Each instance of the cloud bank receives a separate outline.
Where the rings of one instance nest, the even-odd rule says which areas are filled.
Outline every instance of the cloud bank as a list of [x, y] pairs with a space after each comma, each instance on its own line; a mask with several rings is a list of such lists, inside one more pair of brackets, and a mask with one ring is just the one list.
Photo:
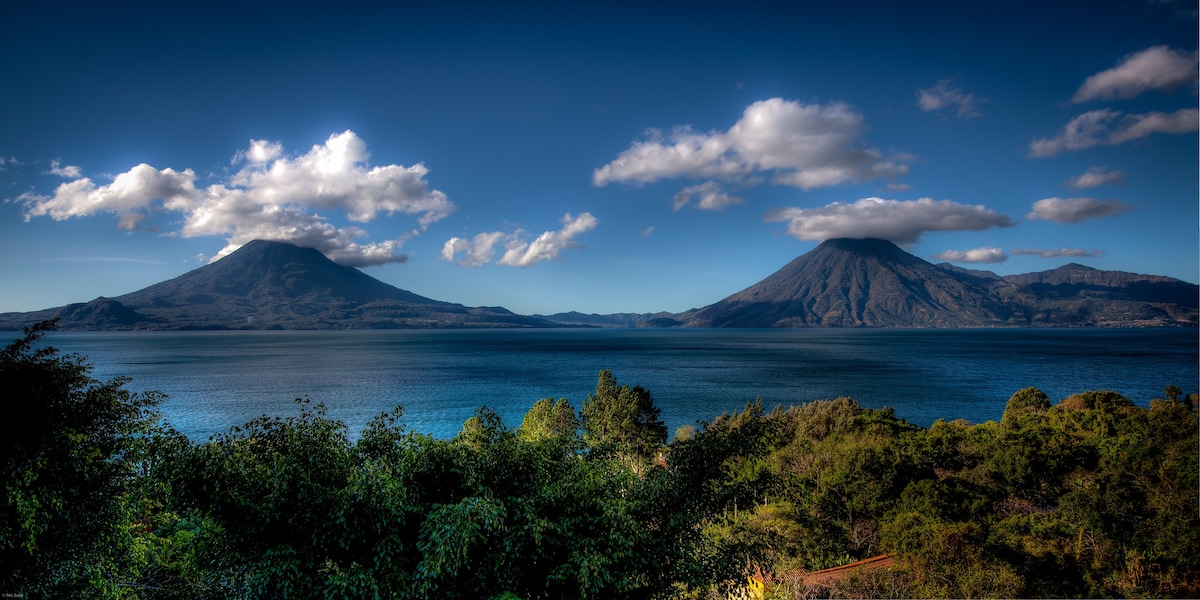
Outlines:
[[852, 203], [835, 203], [819, 208], [784, 208], [768, 212], [764, 220], [768, 222], [788, 222], [787, 233], [800, 240], [824, 240], [838, 238], [880, 238], [904, 245], [916, 243], [922, 234], [931, 231], [979, 231], [994, 227], [1007, 227], [1014, 224], [1010, 217], [995, 212], [981, 205], [966, 205], [947, 200], [936, 201], [929, 198], [907, 201], [892, 200], [877, 198], [865, 198]]
[[[741, 118], [726, 131], [697, 132], [688, 127], [677, 128], [667, 133], [650, 129], [645, 140], [636, 142], [613, 161], [593, 171], [593, 182], [597, 187], [619, 182], [643, 184], [666, 179], [685, 178], [711, 180], [702, 184], [715, 206], [733, 198], [719, 199], [719, 181], [751, 185], [764, 173], [775, 184], [808, 189], [879, 178], [890, 179], [907, 174], [906, 157], [902, 155], [887, 157], [881, 151], [860, 146], [860, 138], [865, 128], [862, 115], [843, 103], [809, 104], [774, 98], [754, 103], [746, 108]], [[694, 186], [683, 191], [685, 206], [691, 196], [701, 194]], [[703, 197], [697, 207], [703, 208]]]
[[1096, 257], [1100, 256], [1104, 253], [1099, 250], [1070, 249], [1066, 248], [1060, 249], [1038, 249], [1016, 248], [1011, 251], [1013, 255], [1033, 255], [1045, 258], [1070, 257]]
[[1112, 100], [1133, 98], [1148, 90], [1161, 90], [1168, 91], [1177, 87], [1187, 85], [1195, 86], [1197, 81], [1198, 56], [1196, 52], [1187, 53], [1173, 50], [1166, 46], [1156, 46], [1128, 56], [1117, 66], [1088, 77], [1072, 98], [1072, 102], [1079, 103], [1095, 100]]
[[[561, 220], [563, 226], [560, 230], [544, 232], [531, 242], [523, 241], [524, 232], [520, 229], [513, 233], [495, 232], [480, 233], [469, 239], [453, 237], [444, 244], [441, 256], [443, 260], [454, 262], [463, 266], [478, 267], [491, 262], [495, 254], [495, 246], [500, 243], [504, 248], [504, 253], [495, 264], [524, 268], [533, 266], [543, 261], [558, 258], [564, 249], [578, 247], [573, 239], [578, 235], [594, 229], [600, 221], [589, 213], [585, 212], [574, 218], [569, 212]], [[462, 259], [455, 259], [461, 253]]]
[[1171, 134], [1181, 134], [1196, 131], [1200, 120], [1200, 110], [1188, 108], [1166, 113], [1157, 111], [1141, 114], [1128, 114], [1109, 109], [1102, 109], [1087, 112], [1070, 121], [1059, 134], [1051, 138], [1041, 138], [1030, 143], [1030, 153], [1031, 157], [1049, 157], [1068, 151], [1078, 151], [1101, 145], [1116, 145], [1143, 138], [1156, 133]]
[[[152, 213], [179, 213], [183, 218], [181, 228], [168, 234], [186, 237], [225, 236], [227, 243], [214, 260], [255, 239], [284, 241], [315, 248], [342, 265], [365, 266], [405, 261], [406, 257], [398, 252], [406, 240], [453, 212], [454, 206], [443, 192], [430, 189], [426, 180], [428, 170], [422, 163], [407, 167], [397, 165], [369, 166], [366, 145], [352, 130], [333, 135], [301, 156], [288, 157], [281, 144], [253, 139], [248, 149], [237, 152], [232, 163], [241, 168], [224, 182], [197, 189], [194, 170], [158, 169], [144, 163], [116, 176], [111, 183], [100, 185], [85, 176], [59, 185], [52, 196], [25, 193], [16, 199], [24, 205], [24, 219], [48, 215], [57, 221], [105, 212], [117, 215], [119, 229], [136, 230]], [[420, 228], [390, 240], [373, 243], [360, 243], [369, 233], [357, 226], [336, 227], [316, 211], [340, 211], [348, 220], [366, 224], [381, 214], [390, 216], [398, 213], [415, 217]], [[78, 168], [54, 166], [63, 176], [78, 177]]]
[[1082, 197], [1063, 199], [1055, 197], [1040, 200], [1034, 203], [1031, 211], [1025, 217], [1036, 220], [1046, 220], [1066, 224], [1075, 224], [1086, 220], [1114, 216], [1118, 214], [1132, 210], [1133, 206], [1114, 200], [1101, 200], [1092, 198]]
[[972, 118], [982, 116], [977, 107], [983, 100], [976, 98], [974, 94], [966, 93], [954, 86], [952, 79], [945, 79], [936, 83], [932, 88], [926, 89], [918, 88], [917, 93], [919, 109], [926, 112], [934, 112], [945, 108], [956, 107], [955, 113], [958, 118]]
[[1006, 261], [1008, 257], [1001, 248], [993, 247], [982, 247], [975, 249], [962, 251], [956, 250], [945, 251], [934, 256], [935, 258], [946, 261], [964, 263], [998, 263]]

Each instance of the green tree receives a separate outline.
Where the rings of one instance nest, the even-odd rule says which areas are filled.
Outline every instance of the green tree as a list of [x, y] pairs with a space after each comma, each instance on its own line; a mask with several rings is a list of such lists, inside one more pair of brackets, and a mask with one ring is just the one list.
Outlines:
[[137, 527], [132, 521], [131, 492], [142, 443], [157, 415], [153, 409], [164, 397], [156, 393], [137, 394], [123, 388], [130, 379], [116, 378], [103, 383], [90, 377], [91, 365], [78, 355], [61, 355], [56, 348], [39, 345], [46, 331], [54, 329], [54, 322], [44, 322], [26, 329], [23, 337], [0, 350], [0, 388], [3, 392], [5, 417], [0, 423], [0, 481], [3, 487], [0, 503], [0, 592], [52, 597], [119, 597], [133, 594], [127, 584], [138, 577]]
[[599, 372], [595, 394], [589, 394], [583, 405], [582, 416], [583, 439], [592, 449], [602, 452], [613, 451], [643, 458], [648, 457], [666, 442], [668, 434], [665, 424], [659, 419], [660, 411], [654, 404], [650, 392], [641, 387], [619, 386], [611, 370], [603, 370]]
[[578, 439], [579, 421], [574, 410], [565, 398], [555, 401], [551, 398], [546, 398], [536, 402], [525, 416], [516, 434], [523, 440], [529, 442], [555, 441], [572, 444]]
[[1048, 396], [1040, 390], [1034, 387], [1020, 389], [1010, 397], [1002, 416], [1002, 423], [1010, 424], [1025, 414], [1042, 412], [1048, 410], [1051, 406]]
[[199, 558], [209, 565], [207, 583], [215, 595], [246, 597], [311, 597], [320, 595], [334, 579], [345, 574], [360, 557], [356, 554], [358, 529], [347, 526], [356, 505], [346, 496], [355, 466], [344, 423], [325, 418], [323, 405], [311, 409], [307, 400], [297, 400], [301, 409], [300, 417], [261, 417], [218, 436], [189, 454], [179, 474], [182, 508], [212, 520], [213, 526], [206, 529], [200, 542], [206, 552]]

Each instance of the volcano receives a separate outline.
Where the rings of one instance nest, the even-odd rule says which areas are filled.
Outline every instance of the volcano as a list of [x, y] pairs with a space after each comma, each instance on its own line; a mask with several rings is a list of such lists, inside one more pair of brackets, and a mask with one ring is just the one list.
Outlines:
[[545, 320], [521, 316], [499, 307], [474, 308], [427, 298], [377, 280], [352, 267], [338, 265], [314, 249], [281, 242], [255, 240], [221, 259], [180, 276], [125, 295], [36, 312], [0, 314], [0, 326], [14, 328], [50, 318], [58, 318], [60, 329], [103, 330], [138, 329], [153, 330], [415, 328], [450, 327], [536, 327], [557, 326]]
[[971, 327], [1059, 325], [1082, 326], [1128, 326], [1197, 325], [1198, 286], [1166, 277], [1096, 270], [1073, 264], [1045, 272], [1003, 277], [990, 272], [963, 269], [946, 264], [935, 265], [908, 253], [889, 241], [874, 239], [829, 239], [758, 283], [713, 304], [675, 316], [676, 323], [689, 327]]

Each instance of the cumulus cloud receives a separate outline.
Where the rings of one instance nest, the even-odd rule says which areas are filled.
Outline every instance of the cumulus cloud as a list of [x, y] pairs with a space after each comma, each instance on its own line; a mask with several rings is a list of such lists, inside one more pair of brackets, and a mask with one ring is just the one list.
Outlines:
[[674, 197], [673, 202], [674, 211], [678, 211], [691, 202], [692, 198], [696, 198], [695, 208], [703, 210], [719, 211], [728, 206], [742, 203], [744, 199], [727, 194], [720, 184], [714, 181], [709, 181], [702, 184], [686, 187]]
[[[225, 236], [227, 244], [213, 259], [224, 256], [253, 239], [284, 241], [315, 248], [341, 264], [358, 267], [404, 261], [407, 257], [397, 253], [407, 239], [453, 212], [454, 206], [444, 193], [429, 188], [426, 178], [428, 170], [422, 163], [407, 167], [397, 165], [369, 166], [366, 144], [349, 129], [297, 156], [287, 156], [281, 144], [253, 139], [249, 148], [235, 154], [233, 164], [242, 167], [226, 181], [198, 189], [194, 170], [158, 169], [144, 163], [116, 176], [110, 184], [98, 184], [87, 176], [59, 185], [52, 196], [25, 193], [16, 199], [24, 204], [24, 220], [44, 215], [59, 220], [107, 212], [117, 215], [119, 229], [136, 229], [154, 212], [182, 214], [181, 228], [168, 234], [184, 237]], [[381, 215], [405, 214], [416, 218], [419, 228], [394, 239], [364, 244], [363, 239], [370, 235], [358, 226], [337, 227], [316, 211], [340, 212], [351, 221], [366, 223]], [[78, 169], [64, 176], [79, 177]]]
[[1155, 111], [1143, 114], [1127, 114], [1109, 109], [1101, 109], [1087, 112], [1070, 121], [1056, 137], [1037, 139], [1030, 144], [1030, 154], [1034, 157], [1044, 157], [1053, 156], [1065, 151], [1077, 151], [1100, 145], [1115, 145], [1146, 137], [1154, 133], [1181, 134], [1196, 131], [1200, 123], [1200, 109], [1182, 109], [1169, 113]]
[[808, 189], [877, 178], [893, 178], [907, 174], [906, 156], [885, 157], [880, 150], [860, 147], [859, 140], [864, 130], [863, 117], [844, 103], [808, 104], [773, 98], [751, 104], [736, 123], [726, 131], [699, 133], [688, 127], [677, 128], [668, 133], [649, 129], [646, 140], [636, 142], [613, 161], [593, 171], [593, 183], [599, 187], [616, 182], [648, 183], [664, 179], [680, 178], [713, 179], [749, 183], [749, 177], [761, 173], [770, 173], [774, 183]]
[[1013, 255], [1032, 255], [1039, 256], [1043, 258], [1070, 257], [1096, 257], [1100, 256], [1104, 253], [1099, 250], [1070, 249], [1066, 248], [1060, 249], [1038, 249], [1016, 248], [1011, 251]]
[[1072, 98], [1072, 102], [1079, 103], [1095, 100], [1109, 100], [1133, 98], [1148, 90], [1170, 90], [1183, 85], [1195, 86], [1197, 79], [1198, 57], [1196, 52], [1189, 53], [1173, 50], [1164, 45], [1152, 47], [1126, 57], [1117, 66], [1088, 77]]
[[947, 200], [936, 201], [929, 198], [907, 201], [892, 200], [877, 198], [865, 198], [852, 203], [837, 202], [820, 208], [787, 208], [770, 211], [765, 218], [765, 222], [788, 222], [788, 234], [800, 240], [823, 240], [837, 238], [879, 238], [906, 245], [916, 243], [923, 233], [931, 231], [979, 231], [994, 227], [1007, 227], [1013, 225], [1011, 218], [993, 211], [981, 205], [966, 205]]
[[976, 106], [985, 101], [977, 98], [973, 94], [964, 92], [953, 85], [953, 78], [939, 81], [930, 89], [917, 88], [918, 105], [922, 111], [933, 112], [948, 108], [954, 108], [955, 113], [958, 118], [974, 118], [982, 115]]
[[964, 263], [998, 263], [1006, 261], [1008, 257], [1001, 248], [993, 247], [983, 247], [975, 249], [962, 251], [958, 250], [952, 250], [943, 252], [933, 256], [938, 259], [946, 261]]
[[27, 223], [32, 217], [49, 216], [55, 220], [89, 216], [99, 212], [111, 212], [118, 216], [118, 228], [125, 230], [135, 229], [147, 218], [149, 210], [158, 206], [186, 207], [203, 194], [194, 187], [195, 173], [189, 169], [181, 172], [168, 168], [160, 170], [144, 163], [116, 176], [110, 184], [100, 186], [87, 177], [60, 184], [52, 196], [43, 196], [30, 193], [23, 194], [17, 198], [25, 207], [24, 218]]
[[1077, 189], [1096, 187], [1107, 184], [1112, 185], [1119, 185], [1124, 183], [1125, 177], [1125, 171], [1111, 171], [1102, 167], [1092, 167], [1087, 172], [1071, 178], [1065, 183], [1070, 187]]
[[[544, 232], [531, 242], [524, 241], [524, 231], [518, 230], [512, 233], [492, 232], [478, 234], [469, 240], [457, 237], [452, 238], [444, 244], [441, 256], [445, 260], [466, 266], [478, 267], [492, 261], [495, 254], [495, 247], [498, 243], [504, 247], [504, 252], [496, 264], [518, 267], [531, 267], [543, 261], [558, 258], [564, 249], [578, 247], [574, 239], [578, 235], [594, 229], [600, 221], [585, 211], [576, 217], [568, 213], [561, 219], [563, 227], [558, 230]], [[461, 252], [463, 258], [455, 260]]]
[[501, 232], [486, 232], [475, 235], [471, 240], [455, 237], [450, 239], [444, 244], [441, 257], [445, 260], [454, 262], [456, 254], [461, 253], [465, 256], [457, 263], [465, 266], [478, 267], [492, 261], [495, 253], [495, 245], [515, 236]]
[[81, 177], [81, 172], [80, 167], [71, 165], [62, 166], [58, 160], [51, 160], [51, 168], [45, 173], [67, 178], [71, 178], [73, 179]]
[[1031, 211], [1025, 216], [1030, 219], [1054, 221], [1065, 224], [1074, 224], [1090, 219], [1114, 216], [1130, 210], [1134, 207], [1115, 200], [1104, 200], [1082, 197], [1064, 199], [1053, 197], [1040, 200], [1034, 203]]

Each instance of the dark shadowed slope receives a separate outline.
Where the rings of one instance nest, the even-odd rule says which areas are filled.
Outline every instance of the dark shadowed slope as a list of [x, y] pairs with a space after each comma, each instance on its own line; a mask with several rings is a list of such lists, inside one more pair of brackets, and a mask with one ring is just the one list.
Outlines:
[[121, 302], [132, 307], [163, 305], [179, 306], [211, 303], [220, 298], [236, 298], [241, 305], [261, 308], [280, 302], [328, 301], [335, 298], [344, 302], [363, 302], [386, 299], [424, 305], [449, 305], [389, 285], [371, 277], [354, 268], [338, 265], [316, 250], [285, 243], [256, 240], [246, 244], [225, 258], [167, 281], [118, 297]]
[[905, 252], [890, 242], [872, 239], [836, 239], [824, 242], [757, 284], [704, 308], [682, 315], [679, 320], [692, 327], [878, 327], [901, 326], [950, 327], [1009, 323], [1013, 312], [989, 293], [985, 282], [976, 277], [939, 268]]

